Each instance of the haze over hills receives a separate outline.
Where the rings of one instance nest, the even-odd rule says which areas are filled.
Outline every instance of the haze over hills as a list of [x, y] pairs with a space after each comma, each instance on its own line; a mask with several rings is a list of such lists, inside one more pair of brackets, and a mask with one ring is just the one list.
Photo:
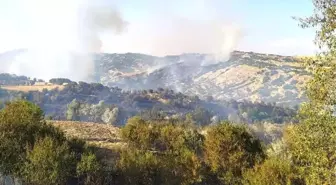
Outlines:
[[126, 89], [155, 89], [159, 87], [166, 87], [190, 95], [196, 95], [204, 98], [208, 96], [212, 96], [218, 99], [228, 99], [273, 102], [288, 105], [295, 105], [305, 100], [305, 96], [303, 88], [304, 83], [310, 76], [300, 64], [295, 57], [234, 51], [228, 61], [216, 61], [216, 59], [203, 54], [184, 54], [176, 56], [157, 57], [145, 55], [129, 53], [125, 54], [101, 54], [96, 56], [97, 81], [109, 86], [117, 86]]
[[[202, 98], [209, 98], [210, 95], [214, 98], [227, 100], [231, 99], [240, 100], [275, 102], [281, 104], [294, 106], [305, 100], [306, 98], [303, 88], [304, 82], [309, 79], [309, 75], [295, 57], [248, 52], [234, 51], [228, 60], [219, 59], [214, 56], [202, 54], [184, 54], [172, 56], [159, 57], [135, 53], [115, 54], [95, 54], [94, 59], [95, 65], [93, 81], [101, 83], [108, 86], [116, 86], [126, 90], [134, 90], [166, 88], [189, 95], [196, 95]], [[15, 60], [15, 57], [22, 54], [26, 50], [17, 50], [0, 55], [0, 61], [3, 63], [9, 63]], [[65, 67], [60, 64], [60, 68]]]

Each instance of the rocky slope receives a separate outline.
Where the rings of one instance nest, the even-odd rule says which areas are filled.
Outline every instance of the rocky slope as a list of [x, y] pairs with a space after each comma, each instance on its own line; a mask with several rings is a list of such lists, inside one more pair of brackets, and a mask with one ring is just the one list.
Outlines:
[[215, 61], [205, 55], [197, 54], [185, 54], [177, 56], [156, 57], [152, 56], [132, 53], [122, 54], [101, 54], [96, 56], [96, 80], [106, 85], [120, 87], [124, 89], [155, 89], [159, 87], [169, 88], [190, 95], [197, 95], [202, 98], [210, 96], [221, 99], [249, 100], [254, 101], [275, 102], [286, 105], [296, 105], [306, 99], [303, 88], [304, 83], [310, 76], [294, 57], [234, 51], [228, 61]]

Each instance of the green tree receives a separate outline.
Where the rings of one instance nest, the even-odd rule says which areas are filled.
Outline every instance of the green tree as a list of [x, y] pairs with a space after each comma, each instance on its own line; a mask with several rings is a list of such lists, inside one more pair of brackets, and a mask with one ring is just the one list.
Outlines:
[[245, 126], [241, 125], [226, 122], [213, 126], [209, 128], [206, 134], [205, 145], [205, 162], [218, 177], [223, 184], [239, 184], [241, 181], [243, 171], [247, 169], [251, 168], [256, 164], [262, 161], [265, 156], [260, 141], [250, 134]]
[[290, 156], [293, 163], [299, 171], [302, 176], [305, 180], [307, 184], [333, 184], [336, 180], [335, 174], [336, 158], [336, 122], [334, 117], [330, 115], [320, 116], [313, 116], [297, 125], [294, 125], [292, 129], [288, 129], [285, 133], [284, 137], [288, 147]]
[[304, 184], [301, 179], [296, 175], [298, 174], [294, 171], [294, 167], [290, 163], [290, 161], [284, 160], [277, 158], [271, 158], [266, 160], [261, 164], [256, 165], [253, 169], [250, 169], [243, 173], [244, 180], [243, 178], [243, 184], [248, 185], [297, 185]]
[[78, 175], [80, 179], [82, 179], [84, 185], [92, 185], [103, 184], [102, 170], [102, 166], [96, 156], [96, 155], [90, 152], [89, 152], [82, 154], [80, 162], [77, 164], [77, 168], [76, 170]]
[[66, 116], [67, 120], [77, 120], [77, 122], [80, 118], [79, 112], [80, 108], [80, 104], [81, 105], [79, 101], [75, 99], [73, 101], [69, 103], [67, 107]]
[[336, 2], [333, 0], [312, 0], [315, 8], [314, 13], [312, 16], [305, 18], [296, 18], [300, 21], [302, 28], [316, 28], [315, 42], [322, 51], [315, 57], [306, 58], [305, 63], [307, 67], [313, 75], [313, 77], [307, 85], [307, 91], [311, 105], [309, 109], [313, 109], [317, 111], [324, 110], [332, 110], [331, 106], [335, 105], [336, 101], [336, 72], [335, 74], [336, 68], [336, 37], [335, 33], [336, 23], [336, 16], [335, 12], [336, 8]]
[[303, 105], [300, 111], [300, 124], [295, 126], [285, 134], [285, 139], [288, 145], [290, 155], [292, 156], [293, 163], [297, 166], [302, 176], [307, 184], [334, 184], [335, 180], [335, 158], [336, 154], [335, 145], [336, 129], [335, 125], [336, 121], [334, 115], [336, 100], [336, 37], [335, 33], [336, 23], [336, 1], [332, 0], [313, 0], [313, 4], [315, 8], [313, 16], [305, 18], [299, 18], [300, 24], [303, 28], [316, 28], [316, 33], [315, 42], [322, 51], [316, 57], [306, 58], [305, 63], [307, 68], [312, 74], [312, 78], [307, 85], [307, 93], [309, 98], [309, 102]]
[[120, 174], [121, 174], [117, 180], [120, 184], [139, 185], [164, 184], [164, 178], [160, 164], [159, 158], [152, 152], [133, 149], [128, 149], [121, 152], [120, 160], [118, 162], [118, 169]]
[[47, 184], [54, 185], [58, 185], [65, 184], [68, 178], [73, 175], [71, 170], [76, 164], [74, 158], [74, 154], [70, 153], [69, 146], [65, 143], [60, 143], [49, 137], [38, 140], [32, 150], [28, 152], [27, 159], [25, 163], [23, 168], [24, 174], [24, 178], [26, 182], [38, 185], [43, 185]]
[[51, 136], [57, 140], [61, 141], [65, 140], [64, 134], [57, 129], [51, 126], [47, 125], [43, 119], [43, 111], [36, 105], [26, 101], [21, 100], [19, 101], [15, 101], [7, 104], [5, 108], [0, 111], [0, 171], [5, 174], [10, 175], [20, 176], [21, 171], [21, 167], [25, 160], [26, 154], [26, 150], [33, 147], [36, 140], [43, 137]]
[[128, 121], [125, 127], [121, 130], [122, 136], [123, 139], [128, 143], [130, 147], [137, 147], [140, 149], [144, 150], [148, 150], [153, 148], [153, 141], [155, 138], [155, 134], [153, 130], [153, 127], [150, 127], [148, 122], [145, 121], [139, 117], [133, 117], [128, 120]]
[[195, 121], [197, 125], [203, 126], [208, 125], [211, 123], [212, 114], [207, 110], [203, 108], [197, 108], [196, 110], [192, 112], [192, 117], [194, 121]]
[[201, 164], [200, 155], [202, 152], [203, 140], [203, 136], [194, 129], [182, 124], [175, 124], [165, 120], [151, 122], [149, 121], [145, 121], [138, 117], [134, 117], [129, 120], [127, 124], [122, 130], [123, 139], [128, 143], [129, 150], [123, 152], [121, 156], [121, 169], [127, 174], [135, 174], [134, 176], [130, 175], [126, 175], [129, 182], [138, 182], [141, 184], [191, 184], [201, 180], [200, 172], [201, 170]]

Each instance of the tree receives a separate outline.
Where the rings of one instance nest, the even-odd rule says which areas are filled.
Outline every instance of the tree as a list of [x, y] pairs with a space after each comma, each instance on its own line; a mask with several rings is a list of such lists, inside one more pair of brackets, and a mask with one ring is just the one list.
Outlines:
[[239, 184], [241, 180], [243, 171], [252, 167], [262, 161], [265, 156], [260, 141], [251, 135], [244, 126], [240, 125], [236, 125], [226, 122], [222, 123], [209, 128], [206, 134], [205, 143], [205, 162], [218, 177], [223, 184]]
[[101, 120], [105, 123], [110, 124], [115, 124], [117, 121], [119, 113], [119, 108], [117, 107], [113, 107], [115, 108], [106, 108], [104, 112], [101, 116]]
[[6, 107], [0, 111], [0, 170], [1, 174], [22, 179], [25, 183], [40, 184], [64, 184], [70, 177], [75, 179], [76, 171], [76, 163], [78, 163], [79, 171], [84, 173], [80, 178], [92, 179], [91, 177], [95, 175], [93, 167], [95, 162], [95, 156], [91, 153], [87, 155], [88, 149], [83, 145], [85, 144], [82, 140], [76, 139], [67, 140], [63, 132], [44, 121], [43, 112], [37, 105], [23, 100], [6, 103]]
[[309, 98], [309, 102], [301, 106], [300, 115], [300, 124], [295, 126], [285, 134], [285, 139], [288, 144], [290, 154], [294, 163], [300, 171], [302, 176], [307, 184], [333, 184], [335, 181], [335, 161], [336, 151], [335, 153], [336, 121], [334, 115], [336, 100], [336, 37], [335, 33], [336, 25], [336, 1], [332, 0], [313, 0], [315, 10], [313, 15], [307, 18], [298, 18], [303, 28], [317, 28], [315, 42], [322, 51], [316, 57], [304, 59], [307, 69], [311, 72], [313, 77], [307, 84], [307, 93]]
[[21, 167], [25, 160], [26, 154], [26, 150], [33, 147], [37, 139], [48, 136], [52, 136], [56, 140], [60, 141], [64, 141], [65, 139], [64, 135], [57, 129], [51, 126], [47, 125], [43, 119], [43, 111], [37, 106], [29, 102], [23, 100], [19, 100], [7, 104], [5, 108], [0, 111], [0, 170], [3, 174], [10, 175], [20, 176], [21, 172]]
[[86, 185], [93, 185], [100, 184], [104, 183], [102, 181], [103, 179], [101, 175], [102, 175], [102, 167], [100, 163], [95, 154], [94, 154], [90, 152], [86, 152], [81, 156], [81, 160], [80, 161], [77, 165], [77, 174], [82, 180], [83, 178], [83, 184]]
[[65, 83], [71, 83], [72, 81], [66, 78], [53, 78], [49, 80], [49, 82], [54, 84], [63, 85]]
[[283, 160], [278, 158], [271, 158], [266, 160], [261, 164], [256, 165], [253, 169], [250, 169], [243, 173], [244, 180], [243, 178], [243, 184], [248, 185], [288, 185], [293, 184], [297, 185], [304, 184], [301, 179], [296, 175], [298, 174], [294, 171], [294, 167], [290, 164], [290, 161]]
[[31, 151], [29, 151], [27, 156], [27, 160], [24, 165], [23, 169], [24, 173], [24, 178], [26, 182], [35, 184], [36, 185], [43, 185], [47, 184], [54, 185], [65, 184], [67, 180], [71, 175], [72, 169], [76, 164], [74, 158], [74, 154], [70, 153], [69, 146], [65, 143], [60, 143], [49, 137], [47, 137], [37, 141], [37, 142]]
[[144, 184], [191, 184], [201, 180], [200, 172], [201, 168], [201, 161], [199, 157], [201, 155], [203, 144], [203, 136], [193, 129], [188, 127], [172, 123], [163, 120], [150, 122], [151, 121], [145, 121], [138, 117], [134, 117], [128, 121], [127, 125], [122, 130], [123, 139], [128, 143], [129, 149], [123, 152], [121, 156], [120, 167], [125, 174], [128, 182]]
[[79, 114], [80, 106], [81, 105], [79, 101], [75, 99], [74, 98], [72, 102], [68, 104], [67, 109], [66, 116], [67, 120], [79, 120], [80, 118]]
[[336, 2], [333, 0], [312, 0], [315, 8], [314, 14], [312, 16], [305, 18], [296, 18], [300, 21], [302, 28], [317, 28], [315, 39], [315, 42], [320, 49], [323, 51], [313, 58], [305, 58], [305, 62], [306, 66], [310, 71], [312, 73], [313, 77], [307, 85], [307, 91], [310, 102], [310, 108], [318, 111], [322, 110], [331, 111], [336, 102], [336, 59], [336, 37], [335, 33], [336, 25], [336, 16], [335, 12], [336, 8]]
[[334, 117], [330, 115], [326, 115], [322, 116], [321, 115], [317, 116], [311, 116], [310, 118], [303, 121], [299, 124], [294, 126], [286, 131], [284, 137], [293, 163], [300, 172], [302, 177], [304, 178], [307, 184], [333, 184], [336, 180], [335, 174], [336, 158], [336, 121]]
[[126, 184], [133, 185], [140, 184], [138, 185], [164, 184], [164, 177], [160, 168], [160, 162], [158, 157], [154, 153], [147, 151], [128, 149], [121, 152], [120, 160], [118, 162], [118, 168], [121, 175], [117, 181], [120, 184]]
[[193, 120], [197, 123], [195, 124], [202, 126], [207, 125], [211, 123], [212, 114], [207, 110], [203, 108], [199, 108], [201, 107], [198, 108], [194, 111], [192, 113]]

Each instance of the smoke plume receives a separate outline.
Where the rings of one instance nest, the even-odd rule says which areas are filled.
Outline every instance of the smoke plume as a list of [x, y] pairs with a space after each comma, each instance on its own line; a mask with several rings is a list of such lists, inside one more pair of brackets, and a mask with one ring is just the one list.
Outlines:
[[0, 71], [4, 71], [21, 75], [31, 76], [46, 79], [46, 80], [55, 77], [64, 77], [79, 81], [80, 80], [89, 81], [91, 76], [94, 72], [94, 63], [92, 59], [92, 54], [100, 51], [102, 46], [101, 33], [110, 34], [121, 34], [128, 25], [123, 19], [116, 7], [107, 6], [100, 1], [78, 0], [37, 0], [27, 1], [21, 0], [22, 4], [27, 3], [25, 11], [19, 13], [27, 23], [27, 32], [20, 37], [27, 41], [27, 45], [28, 51], [19, 56], [6, 67], [1, 67]]
[[[198, 65], [208, 65], [225, 61], [229, 58], [231, 52], [237, 48], [242, 35], [242, 28], [238, 21], [225, 16], [225, 7], [217, 11], [212, 9], [217, 9], [211, 0], [207, 1], [197, 0], [182, 0], [180, 4], [175, 1], [160, 2], [164, 8], [157, 10], [159, 8], [148, 10], [146, 20], [138, 19], [137, 21], [131, 22], [125, 34], [111, 37], [105, 37], [106, 40], [117, 41], [118, 45], [114, 42], [109, 42], [104, 45], [103, 51], [110, 52], [126, 53], [128, 52], [149, 54], [157, 56], [178, 55], [185, 53], [197, 53], [208, 54], [207, 58]], [[182, 13], [168, 8], [172, 6], [177, 7], [183, 7], [187, 6], [189, 10], [181, 10]], [[229, 3], [226, 8], [230, 8]], [[184, 12], [189, 12], [186, 16]], [[161, 63], [158, 67], [162, 67]], [[186, 4], [182, 5], [184, 1]]]
[[[146, 8], [147, 16], [141, 16], [125, 21], [117, 7], [113, 7], [108, 0], [31, 0], [16, 0], [22, 3], [13, 3], [17, 8], [12, 17], [22, 16], [17, 21], [19, 25], [25, 23], [25, 31], [15, 39], [24, 40], [28, 43], [24, 48], [28, 48], [28, 52], [23, 53], [8, 65], [0, 65], [0, 71], [47, 79], [55, 77], [63, 77], [75, 80], [89, 81], [95, 70], [95, 65], [92, 59], [92, 53], [104, 52], [111, 53], [125, 53], [129, 52], [149, 54], [158, 56], [171, 55], [179, 55], [183, 53], [204, 53], [209, 55], [201, 62], [194, 63], [198, 66], [207, 65], [225, 61], [229, 58], [231, 52], [236, 48], [241, 36], [241, 29], [237, 22], [226, 18], [220, 17], [215, 5], [210, 4], [215, 1], [194, 0], [172, 1], [153, 1], [155, 8]], [[157, 66], [153, 66], [148, 72], [163, 67], [170, 63], [163, 61]], [[179, 13], [168, 7], [181, 7], [189, 7], [189, 10], [183, 10]], [[138, 12], [145, 11], [133, 6], [136, 16]], [[190, 12], [185, 16], [180, 16], [181, 13]], [[222, 8], [220, 12], [226, 11]], [[159, 3], [162, 9], [158, 8]]]

